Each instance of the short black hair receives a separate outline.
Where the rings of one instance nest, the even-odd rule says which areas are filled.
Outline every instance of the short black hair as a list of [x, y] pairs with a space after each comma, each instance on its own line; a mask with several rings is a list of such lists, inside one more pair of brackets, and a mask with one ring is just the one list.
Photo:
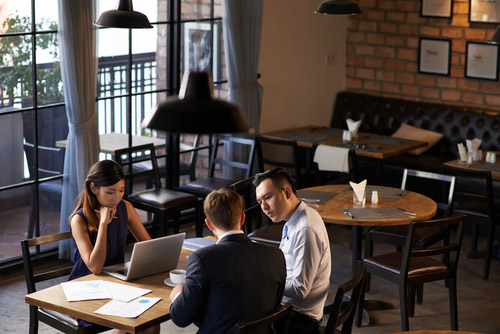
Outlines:
[[280, 167], [278, 167], [271, 170], [266, 171], [255, 175], [252, 182], [255, 187], [259, 187], [260, 183], [267, 179], [271, 179], [274, 186], [278, 188], [282, 188], [285, 184], [283, 183], [288, 183], [290, 186], [294, 194], [296, 194], [296, 188], [295, 184], [290, 175], [286, 170]]

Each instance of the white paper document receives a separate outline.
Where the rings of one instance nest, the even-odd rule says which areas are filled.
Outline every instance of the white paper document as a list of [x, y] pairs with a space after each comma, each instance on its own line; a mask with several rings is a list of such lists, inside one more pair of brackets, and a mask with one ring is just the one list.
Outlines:
[[123, 301], [124, 302], [128, 302], [146, 294], [153, 290], [147, 289], [139, 288], [124, 284], [116, 283], [108, 281], [104, 281], [107, 289], [111, 295], [113, 300]]
[[103, 280], [94, 280], [90, 281], [73, 281], [60, 283], [68, 301], [77, 301], [99, 299], [108, 299], [112, 298], [112, 297], [105, 284]]
[[135, 318], [137, 317], [158, 302], [162, 298], [144, 297], [140, 297], [129, 302], [124, 302], [116, 300], [112, 300], [94, 312], [100, 314], [116, 316], [130, 318]]

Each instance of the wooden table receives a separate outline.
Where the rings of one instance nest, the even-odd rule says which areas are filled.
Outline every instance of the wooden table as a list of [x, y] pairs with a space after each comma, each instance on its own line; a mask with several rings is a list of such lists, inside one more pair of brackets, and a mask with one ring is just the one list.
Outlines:
[[398, 139], [387, 136], [365, 133], [361, 133], [349, 143], [343, 142], [342, 137], [342, 130], [324, 127], [310, 125], [308, 126], [271, 132], [262, 135], [273, 137], [287, 138], [296, 139], [298, 145], [304, 147], [311, 147], [315, 144], [322, 144], [334, 146], [344, 146], [349, 145], [355, 149], [356, 155], [378, 159], [384, 159], [398, 155], [428, 145], [424, 142]]
[[[25, 302], [32, 305], [52, 310], [78, 318], [112, 328], [120, 329], [130, 333], [136, 333], [170, 319], [169, 311], [171, 303], [169, 298], [172, 288], [164, 284], [164, 279], [168, 277], [168, 272], [158, 274], [127, 282], [118, 279], [104, 274], [100, 275], [89, 275], [77, 279], [77, 281], [88, 280], [104, 280], [153, 290], [145, 296], [149, 297], [161, 297], [160, 301], [138, 317], [133, 319], [121, 317], [98, 314], [93, 312], [109, 302], [109, 299], [103, 300], [95, 300], [72, 302], [68, 302], [60, 284], [36, 292], [25, 296]], [[178, 268], [185, 268], [187, 264], [187, 257], [191, 252], [190, 250], [182, 249], [179, 261]]]
[[[99, 135], [100, 145], [100, 151], [103, 153], [114, 155], [115, 150], [126, 148], [128, 147], [128, 134], [112, 132]], [[164, 148], [166, 145], [166, 141], [164, 138], [160, 138], [143, 136], [138, 136], [132, 135], [132, 145], [135, 146], [148, 144], [153, 143], [156, 148]], [[67, 144], [67, 140], [61, 140], [56, 142], [56, 147], [60, 147], [65, 148]]]
[[451, 167], [460, 168], [471, 170], [477, 170], [482, 171], [489, 170], [491, 173], [492, 179], [496, 181], [500, 181], [500, 160], [499, 160], [494, 164], [487, 163], [483, 161], [469, 165], [460, 163], [459, 160], [454, 160], [446, 162], [443, 164]]
[[405, 195], [397, 198], [389, 198], [381, 196], [381, 192], [385, 189], [389, 191], [403, 191], [395, 188], [376, 186], [368, 186], [367, 189], [379, 190], [379, 199], [378, 204], [371, 204], [371, 193], [367, 192], [367, 200], [364, 207], [369, 208], [380, 208], [391, 207], [402, 208], [409, 212], [416, 213], [416, 215], [405, 218], [364, 219], [349, 218], [342, 210], [344, 208], [351, 208], [362, 207], [353, 204], [353, 195], [351, 185], [328, 185], [308, 188], [302, 190], [337, 193], [334, 197], [322, 204], [310, 204], [319, 212], [325, 223], [329, 223], [352, 226], [352, 246], [353, 250], [352, 265], [352, 273], [353, 277], [356, 275], [359, 261], [361, 260], [362, 236], [362, 226], [389, 226], [409, 224], [410, 220], [422, 220], [431, 218], [436, 214], [437, 206], [433, 200], [423, 195], [411, 191], [405, 190]]

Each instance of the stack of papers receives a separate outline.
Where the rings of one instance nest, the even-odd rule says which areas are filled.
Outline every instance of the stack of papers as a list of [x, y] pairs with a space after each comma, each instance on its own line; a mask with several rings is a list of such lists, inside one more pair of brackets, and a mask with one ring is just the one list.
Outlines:
[[150, 290], [131, 286], [126, 284], [122, 284], [101, 280], [95, 280], [91, 281], [73, 281], [61, 283], [63, 290], [68, 302], [99, 299], [113, 299], [99, 309], [94, 312], [96, 313], [131, 318], [135, 318], [157, 303], [162, 298], [142, 297], [142, 296], [152, 291]]
[[185, 239], [183, 242], [183, 248], [195, 251], [206, 246], [212, 245], [216, 243], [216, 241], [209, 239], [201, 237], [197, 237], [199, 238], [193, 238]]

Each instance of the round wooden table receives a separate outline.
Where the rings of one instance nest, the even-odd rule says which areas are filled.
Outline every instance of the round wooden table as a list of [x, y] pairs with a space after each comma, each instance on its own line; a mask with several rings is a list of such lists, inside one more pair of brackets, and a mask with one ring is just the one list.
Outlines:
[[[402, 196], [383, 197], [383, 191], [401, 194], [402, 190], [395, 188], [376, 186], [368, 186], [366, 206], [353, 205], [353, 195], [351, 185], [327, 185], [302, 189], [306, 191], [315, 191], [335, 193], [336, 195], [324, 203], [317, 204], [309, 201], [305, 202], [312, 206], [319, 212], [325, 223], [329, 223], [352, 226], [352, 246], [353, 250], [352, 267], [353, 278], [357, 272], [358, 263], [361, 259], [362, 235], [362, 226], [388, 226], [409, 224], [410, 220], [423, 220], [432, 218], [436, 213], [437, 207], [436, 203], [428, 197], [411, 191], [405, 190]], [[401, 208], [417, 215], [403, 218], [389, 218], [367, 219], [351, 218], [344, 213], [341, 209], [358, 208], [362, 207], [367, 208]], [[371, 204], [371, 190], [379, 190], [379, 199], [377, 204]]]

